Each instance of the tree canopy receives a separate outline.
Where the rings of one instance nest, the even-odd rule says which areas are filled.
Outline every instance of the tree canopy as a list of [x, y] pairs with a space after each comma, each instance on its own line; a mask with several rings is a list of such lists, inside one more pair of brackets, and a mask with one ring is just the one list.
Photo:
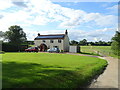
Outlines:
[[115, 54], [119, 56], [120, 54], [120, 32], [116, 31], [116, 33], [114, 37], [112, 39], [112, 46], [111, 44], [112, 48], [112, 49], [114, 53]]
[[20, 26], [14, 25], [12, 26], [10, 26], [9, 31], [6, 31], [5, 33], [5, 37], [8, 41], [10, 43], [18, 45], [26, 41], [27, 40], [26, 35], [26, 34]]
[[78, 45], [87, 45], [87, 41], [88, 40], [84, 39], [78, 43], [80, 44]]
[[111, 45], [111, 41], [103, 41], [93, 42], [89, 42], [85, 39], [84, 39], [80, 41], [79, 42], [74, 40], [70, 41], [70, 45], [79, 45], [86, 46], [90, 45], [97, 46], [110, 46]]

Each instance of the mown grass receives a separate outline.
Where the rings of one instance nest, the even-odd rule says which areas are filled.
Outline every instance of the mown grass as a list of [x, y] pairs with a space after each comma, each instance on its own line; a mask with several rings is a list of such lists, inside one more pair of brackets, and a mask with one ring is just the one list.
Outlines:
[[82, 87], [86, 85], [95, 75], [100, 73], [100, 72], [107, 64], [107, 62], [105, 60], [93, 57], [82, 56], [63, 54], [45, 53], [6, 53], [2, 55], [3, 60], [2, 63], [2, 73], [3, 77], [2, 78], [3, 83], [3, 88], [73, 88]]
[[111, 48], [111, 46], [81, 46], [81, 52], [90, 54], [93, 55], [91, 54], [95, 55], [99, 55], [100, 52], [102, 54], [100, 55], [107, 56], [111, 56], [117, 58], [118, 58], [118, 56], [114, 54]]

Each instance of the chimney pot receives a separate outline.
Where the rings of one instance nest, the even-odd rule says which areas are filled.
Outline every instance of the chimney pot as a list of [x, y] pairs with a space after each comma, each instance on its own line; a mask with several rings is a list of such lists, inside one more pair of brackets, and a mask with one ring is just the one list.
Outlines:
[[38, 33], [38, 36], [40, 36], [40, 33]]

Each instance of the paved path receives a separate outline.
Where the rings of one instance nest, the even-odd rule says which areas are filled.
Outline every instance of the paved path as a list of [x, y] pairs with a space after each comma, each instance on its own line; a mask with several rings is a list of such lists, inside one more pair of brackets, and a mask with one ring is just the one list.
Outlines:
[[103, 74], [100, 75], [97, 79], [96, 81], [95, 79], [89, 87], [90, 88], [118, 88], [118, 59], [115, 59], [111, 57], [101, 57], [106, 60], [107, 60], [108, 64], [107, 68], [106, 69]]
[[[110, 57], [103, 57], [97, 56], [93, 56], [91, 57], [96, 57], [101, 58], [107, 60], [108, 64], [107, 68], [106, 69], [103, 74], [102, 74], [95, 80], [93, 80], [92, 84], [88, 87], [91, 88], [118, 88], [118, 59], [117, 59]], [[92, 56], [90, 55], [77, 54], [73, 53], [66, 53], [69, 54], [77, 55], [84, 56]]]

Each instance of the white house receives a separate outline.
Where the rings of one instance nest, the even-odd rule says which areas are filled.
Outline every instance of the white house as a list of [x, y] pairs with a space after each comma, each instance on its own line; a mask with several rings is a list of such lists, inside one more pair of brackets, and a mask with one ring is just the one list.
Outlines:
[[38, 35], [34, 40], [35, 46], [36, 46], [40, 47], [40, 51], [45, 51], [50, 48], [56, 47], [60, 49], [58, 50], [64, 50], [62, 51], [68, 52], [69, 50], [69, 39], [67, 30], [66, 29], [65, 34], [57, 34], [43, 35], [38, 34]]

